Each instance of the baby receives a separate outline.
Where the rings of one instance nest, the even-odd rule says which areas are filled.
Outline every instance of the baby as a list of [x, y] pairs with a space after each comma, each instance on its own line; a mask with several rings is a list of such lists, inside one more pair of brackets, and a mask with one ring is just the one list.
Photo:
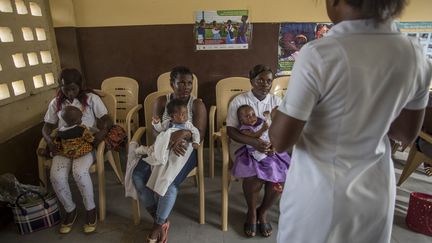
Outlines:
[[66, 125], [60, 128], [55, 135], [54, 143], [57, 148], [57, 152], [53, 155], [58, 155], [66, 157], [71, 159], [75, 159], [80, 157], [86, 154], [91, 152], [93, 148], [94, 137], [85, 125], [81, 125], [82, 121], [82, 113], [80, 109], [74, 106], [65, 106], [61, 111], [61, 118], [65, 121]]
[[[241, 105], [237, 110], [237, 114], [239, 121], [241, 125], [239, 131], [244, 135], [255, 138], [259, 138], [264, 141], [269, 141], [268, 131], [271, 121], [270, 117], [271, 115], [269, 111], [264, 112], [263, 116], [267, 119], [264, 120], [256, 116], [254, 109], [248, 105]], [[254, 158], [258, 161], [260, 161], [266, 158], [267, 154], [259, 152], [249, 145], [247, 145], [252, 156]]]
[[[177, 99], [172, 99], [168, 104], [166, 108], [167, 112], [171, 119], [167, 119], [161, 122], [160, 118], [156, 116], [152, 117], [152, 124], [155, 130], [159, 133], [167, 130], [170, 128], [177, 128], [183, 130], [187, 130], [191, 131], [192, 135], [192, 146], [195, 150], [199, 147], [200, 143], [200, 134], [198, 129], [188, 120], [188, 116], [187, 105], [184, 101]], [[153, 146], [140, 146], [135, 150], [136, 154], [141, 155], [147, 154], [148, 155], [154, 150]]]

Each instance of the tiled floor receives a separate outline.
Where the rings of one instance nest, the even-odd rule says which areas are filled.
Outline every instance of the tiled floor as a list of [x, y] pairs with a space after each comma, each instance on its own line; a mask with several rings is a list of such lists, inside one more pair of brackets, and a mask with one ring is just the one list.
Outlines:
[[[203, 242], [208, 243], [215, 243], [224, 242], [228, 243], [245, 242], [276, 242], [278, 209], [275, 205], [271, 210], [269, 216], [275, 230], [272, 236], [268, 238], [259, 236], [249, 239], [245, 238], [242, 231], [245, 209], [245, 204], [241, 190], [241, 182], [233, 182], [230, 193], [229, 206], [229, 228], [227, 232], [220, 231], [220, 206], [221, 198], [220, 187], [221, 183], [219, 174], [214, 179], [206, 178], [205, 182], [206, 192], [206, 225], [198, 225], [198, 194], [192, 179], [188, 179], [183, 185], [174, 209], [170, 217], [171, 225], [169, 236], [169, 243]], [[17, 233], [15, 225], [11, 224], [8, 228], [0, 231], [0, 242], [18, 242], [22, 243], [29, 242], [43, 243], [50, 242], [144, 242], [151, 226], [149, 215], [144, 214], [140, 225], [134, 226], [131, 219], [131, 200], [124, 197], [123, 187], [116, 181], [113, 173], [108, 170], [106, 187], [107, 195], [107, 217], [105, 222], [99, 225], [96, 233], [89, 235], [82, 234], [83, 210], [79, 211], [80, 215], [71, 233], [67, 235], [58, 235], [56, 227], [27, 235], [22, 236]], [[432, 237], [427, 236], [410, 231], [405, 224], [405, 217], [408, 204], [409, 192], [414, 191], [432, 193], [432, 178], [428, 178], [422, 172], [417, 171], [398, 189], [397, 194], [396, 210], [392, 238], [392, 243], [421, 243], [432, 242]], [[399, 176], [403, 167], [400, 161], [395, 162], [397, 178]], [[77, 202], [80, 200], [78, 191], [73, 187], [73, 193]], [[406, 154], [398, 153], [396, 157], [403, 160]], [[79, 204], [79, 209], [84, 208]]]

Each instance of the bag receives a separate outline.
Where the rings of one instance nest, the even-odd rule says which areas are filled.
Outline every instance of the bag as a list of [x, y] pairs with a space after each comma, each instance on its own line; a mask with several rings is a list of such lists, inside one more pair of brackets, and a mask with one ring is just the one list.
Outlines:
[[0, 230], [7, 227], [9, 223], [13, 221], [13, 216], [12, 211], [10, 207], [8, 207], [8, 203], [0, 201]]
[[119, 151], [121, 147], [124, 147], [126, 143], [127, 139], [127, 135], [125, 131], [121, 126], [117, 125], [113, 125], [108, 132], [104, 140], [108, 149], [111, 150]]
[[411, 230], [427, 235], [432, 236], [432, 195], [416, 192], [411, 192], [406, 220], [407, 225]]
[[[19, 195], [16, 199], [15, 204], [11, 205], [12, 210], [15, 222], [18, 227], [19, 232], [22, 234], [30, 233], [57, 225], [60, 221], [60, 214], [57, 199], [54, 193], [48, 193], [44, 196], [40, 193], [32, 190], [28, 190], [28, 191]], [[26, 202], [20, 202], [20, 199], [27, 194], [32, 194], [38, 196], [33, 199]]]

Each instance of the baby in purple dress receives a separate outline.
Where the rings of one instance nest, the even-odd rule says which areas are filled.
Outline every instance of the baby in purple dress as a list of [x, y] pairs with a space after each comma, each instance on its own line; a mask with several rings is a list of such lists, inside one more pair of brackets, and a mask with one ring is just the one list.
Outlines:
[[[236, 158], [232, 171], [233, 176], [241, 178], [256, 176], [262, 180], [277, 183], [285, 181], [286, 173], [289, 167], [290, 157], [286, 152], [282, 153], [262, 153], [258, 151], [253, 147], [249, 145], [244, 145], [235, 152]], [[248, 105], [243, 105], [238, 108], [237, 113], [238, 118], [241, 125], [239, 131], [243, 134], [248, 136], [266, 141], [269, 141], [268, 130], [270, 118], [269, 112], [262, 115], [267, 117], [267, 121], [256, 116], [254, 109]]]

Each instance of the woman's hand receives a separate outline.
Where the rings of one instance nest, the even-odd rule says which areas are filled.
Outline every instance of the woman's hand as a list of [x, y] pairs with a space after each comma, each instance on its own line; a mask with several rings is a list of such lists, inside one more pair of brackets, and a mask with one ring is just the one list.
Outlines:
[[172, 151], [178, 156], [184, 156], [186, 152], [188, 143], [186, 140], [182, 139], [174, 143], [171, 147]]
[[94, 139], [93, 143], [96, 148], [99, 144], [101, 142], [105, 139], [105, 137], [107, 134], [107, 132], [103, 130], [100, 130], [94, 134]]
[[255, 149], [262, 153], [267, 153], [272, 151], [272, 146], [270, 142], [267, 142], [259, 138], [255, 139], [253, 144], [251, 144]]
[[51, 141], [46, 143], [48, 144], [47, 145], [49, 149], [49, 153], [53, 156], [57, 155], [58, 153], [59, 155], [59, 151], [56, 145]]
[[191, 137], [191, 132], [187, 130], [179, 130], [172, 133], [170, 139], [170, 147], [177, 156], [184, 156], [185, 152], [186, 154], [187, 146], [187, 139], [188, 141]]

